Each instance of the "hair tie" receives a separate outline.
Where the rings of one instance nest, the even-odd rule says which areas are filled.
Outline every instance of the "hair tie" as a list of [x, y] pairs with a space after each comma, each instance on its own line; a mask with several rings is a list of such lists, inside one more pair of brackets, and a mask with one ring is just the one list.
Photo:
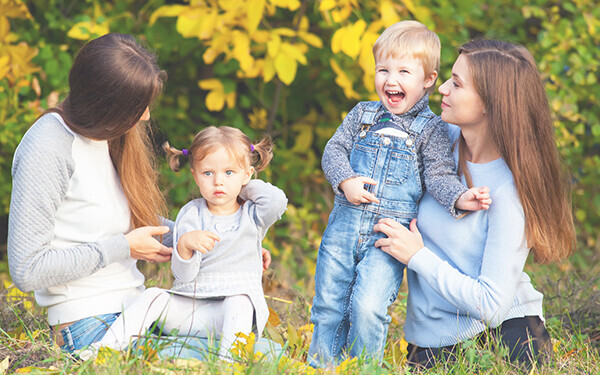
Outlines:
[[253, 144], [251, 144], [250, 147], [251, 152], [254, 152], [255, 148]]
[[187, 149], [182, 149], [182, 154], [187, 157], [189, 153]]

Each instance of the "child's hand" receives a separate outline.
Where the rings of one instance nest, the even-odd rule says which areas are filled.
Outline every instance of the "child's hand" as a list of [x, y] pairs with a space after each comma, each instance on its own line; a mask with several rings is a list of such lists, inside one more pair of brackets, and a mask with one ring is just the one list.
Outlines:
[[471, 188], [460, 196], [455, 205], [459, 209], [472, 211], [483, 210], [487, 210], [492, 202], [489, 192], [489, 187], [474, 187]]
[[180, 256], [184, 259], [189, 259], [193, 256], [193, 251], [198, 251], [203, 254], [206, 254], [207, 252], [212, 250], [216, 242], [220, 241], [220, 238], [214, 233], [207, 231], [196, 230], [198, 231], [191, 231], [184, 234], [179, 238], [177, 245], [177, 250]]
[[263, 268], [263, 272], [266, 271], [269, 267], [271, 263], [271, 255], [269, 251], [267, 249], [263, 248], [262, 249], [262, 254]]
[[343, 192], [346, 198], [351, 204], [358, 205], [362, 203], [380, 203], [376, 196], [364, 189], [364, 184], [374, 185], [378, 183], [370, 178], [362, 176], [358, 176], [360, 177], [351, 178], [340, 183], [339, 187]]

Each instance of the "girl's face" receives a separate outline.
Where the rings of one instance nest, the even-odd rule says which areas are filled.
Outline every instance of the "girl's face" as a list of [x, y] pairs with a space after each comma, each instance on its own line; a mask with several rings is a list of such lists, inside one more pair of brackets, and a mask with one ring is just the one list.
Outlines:
[[485, 124], [486, 119], [484, 105], [482, 100], [475, 88], [472, 76], [468, 65], [467, 58], [463, 55], [459, 55], [452, 69], [452, 77], [439, 87], [438, 91], [443, 95], [441, 107], [442, 111], [441, 117], [445, 122], [457, 125], [461, 127], [466, 127]]
[[191, 171], [202, 196], [206, 200], [209, 211], [216, 215], [229, 215], [235, 213], [239, 207], [237, 199], [242, 187], [248, 183], [254, 171], [254, 167], [241, 165], [238, 160], [223, 147], [219, 148], [205, 156], [202, 160], [195, 162]]

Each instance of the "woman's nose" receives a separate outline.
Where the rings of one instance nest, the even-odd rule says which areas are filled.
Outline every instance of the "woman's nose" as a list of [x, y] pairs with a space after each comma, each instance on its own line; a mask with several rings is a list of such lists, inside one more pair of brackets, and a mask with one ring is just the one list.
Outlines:
[[438, 91], [441, 94], [445, 96], [448, 94], [448, 89], [449, 80], [443, 83], [443, 84], [439, 86]]

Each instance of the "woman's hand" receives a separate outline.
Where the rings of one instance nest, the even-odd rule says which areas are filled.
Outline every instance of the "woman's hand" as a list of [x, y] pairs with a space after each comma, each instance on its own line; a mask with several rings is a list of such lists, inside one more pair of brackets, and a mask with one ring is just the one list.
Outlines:
[[382, 238], [377, 240], [374, 245], [404, 264], [408, 264], [413, 255], [424, 247], [422, 237], [416, 226], [417, 219], [413, 219], [410, 224], [410, 231], [395, 220], [388, 218], [384, 218], [374, 225], [374, 231], [386, 234], [389, 238]]
[[269, 267], [271, 263], [271, 255], [269, 251], [267, 249], [263, 248], [262, 247], [262, 252], [263, 268], [263, 272], [267, 270]]
[[220, 241], [219, 236], [212, 232], [197, 230], [193, 231], [187, 232], [180, 236], [177, 245], [177, 250], [180, 256], [184, 259], [189, 259], [193, 256], [193, 251], [198, 251], [203, 254], [206, 254], [207, 252], [212, 250], [216, 242]]
[[173, 249], [162, 244], [155, 238], [152, 236], [159, 236], [165, 234], [170, 230], [168, 226], [146, 226], [144, 227], [136, 228], [124, 236], [129, 244], [130, 252], [130, 256], [134, 259], [144, 260], [150, 262], [166, 262], [170, 260]]

